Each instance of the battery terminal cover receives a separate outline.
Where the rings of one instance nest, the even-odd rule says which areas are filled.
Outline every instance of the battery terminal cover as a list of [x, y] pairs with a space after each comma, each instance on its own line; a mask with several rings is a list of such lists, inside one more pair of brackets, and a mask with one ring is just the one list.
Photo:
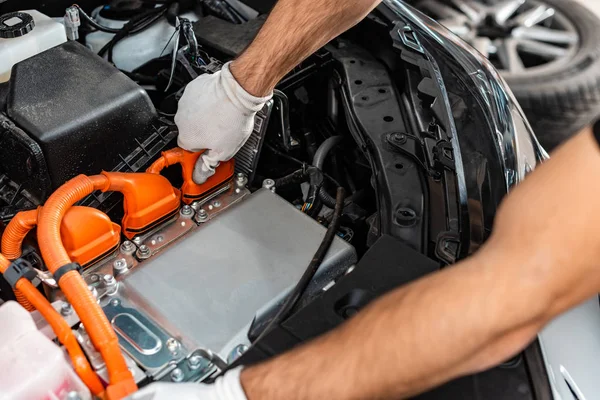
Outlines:
[[78, 263], [84, 268], [107, 255], [116, 249], [120, 243], [120, 239], [121, 227], [117, 224], [112, 222], [106, 214], [94, 208], [79, 206], [74, 206], [68, 211], [63, 219], [61, 226], [61, 236], [63, 244], [69, 256], [73, 261]]

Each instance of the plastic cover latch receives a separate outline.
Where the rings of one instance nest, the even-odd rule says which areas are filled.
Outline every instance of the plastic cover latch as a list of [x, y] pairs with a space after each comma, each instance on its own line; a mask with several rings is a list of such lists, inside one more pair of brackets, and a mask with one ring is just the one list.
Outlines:
[[80, 264], [76, 263], [77, 262], [73, 262], [64, 265], [59, 268], [55, 271], [53, 275], [55, 280], [58, 285], [60, 280], [66, 273], [75, 270], [81, 273], [82, 268], [81, 268]]
[[29, 279], [27, 280], [32, 281], [37, 277], [37, 273], [30, 263], [22, 258], [17, 258], [19, 259], [14, 260], [4, 273], [3, 275], [6, 281], [10, 284], [12, 288], [15, 288], [17, 282], [22, 278]]

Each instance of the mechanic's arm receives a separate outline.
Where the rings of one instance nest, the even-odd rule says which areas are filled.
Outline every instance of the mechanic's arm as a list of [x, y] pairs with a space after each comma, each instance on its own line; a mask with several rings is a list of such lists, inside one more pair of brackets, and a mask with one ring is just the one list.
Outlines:
[[214, 74], [204, 74], [188, 84], [180, 101], [175, 121], [179, 129], [178, 146], [191, 151], [208, 150], [199, 160], [194, 172], [194, 181], [201, 183], [214, 173], [214, 169], [219, 163], [233, 157], [251, 134], [256, 114], [272, 96], [272, 92], [277, 82], [299, 63], [325, 44], [360, 21], [378, 4], [380, 0], [279, 0], [255, 39], [239, 58], [225, 65], [221, 71]]
[[256, 96], [265, 96], [271, 93], [278, 82], [297, 65], [328, 42], [361, 21], [381, 0], [279, 0], [251, 45], [230, 65], [230, 70], [239, 83], [250, 93]]
[[509, 358], [527, 345], [541, 328], [555, 316], [598, 293], [600, 286], [600, 268], [598, 264], [600, 253], [600, 149], [588, 130], [573, 139], [555, 153], [552, 159], [534, 172], [506, 198], [498, 214], [492, 237], [476, 255], [459, 264], [394, 291], [373, 303], [347, 323], [314, 341], [264, 363], [241, 371], [241, 383], [249, 400], [289, 399], [359, 399], [402, 398], [419, 393], [459, 376], [484, 370]]

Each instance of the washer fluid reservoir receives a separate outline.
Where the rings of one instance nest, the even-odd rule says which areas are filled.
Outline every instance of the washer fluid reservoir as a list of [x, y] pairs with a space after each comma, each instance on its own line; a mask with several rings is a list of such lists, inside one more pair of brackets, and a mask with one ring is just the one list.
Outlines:
[[11, 69], [14, 64], [62, 43], [67, 40], [64, 26], [60, 23], [56, 21], [36, 10], [25, 10], [27, 11], [14, 12], [6, 14], [0, 16], [0, 83], [8, 81], [11, 73]]

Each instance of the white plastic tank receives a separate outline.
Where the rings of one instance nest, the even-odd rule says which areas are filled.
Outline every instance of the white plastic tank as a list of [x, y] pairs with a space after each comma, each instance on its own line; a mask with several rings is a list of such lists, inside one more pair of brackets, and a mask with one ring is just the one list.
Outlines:
[[39, 399], [56, 400], [62, 400], [68, 397], [70, 393], [76, 392], [81, 400], [92, 399], [89, 391], [72, 369], [63, 350], [54, 343], [38, 330], [29, 312], [13, 300], [0, 305], [0, 362], [0, 400], [35, 400]]
[[[25, 10], [14, 16], [6, 14], [0, 17], [0, 83], [7, 81], [10, 77], [11, 69], [13, 65], [23, 60], [67, 41], [64, 26], [60, 23], [41, 13], [35, 10]], [[28, 23], [31, 16], [32, 23]], [[6, 38], [3, 36], [17, 36]]]
[[[114, 46], [112, 60], [117, 68], [130, 72], [151, 60], [166, 54], [170, 54], [175, 43], [173, 36], [175, 29], [168, 21], [166, 17], [163, 17], [148, 28], [140, 32], [123, 39]], [[86, 44], [93, 52], [98, 53], [112, 38], [115, 34], [99, 31], [86, 34]], [[92, 17], [101, 25], [111, 28], [122, 28], [128, 21], [110, 19], [102, 17], [99, 13], [100, 7], [92, 12]], [[199, 19], [199, 15], [191, 11], [180, 16], [194, 22]]]

